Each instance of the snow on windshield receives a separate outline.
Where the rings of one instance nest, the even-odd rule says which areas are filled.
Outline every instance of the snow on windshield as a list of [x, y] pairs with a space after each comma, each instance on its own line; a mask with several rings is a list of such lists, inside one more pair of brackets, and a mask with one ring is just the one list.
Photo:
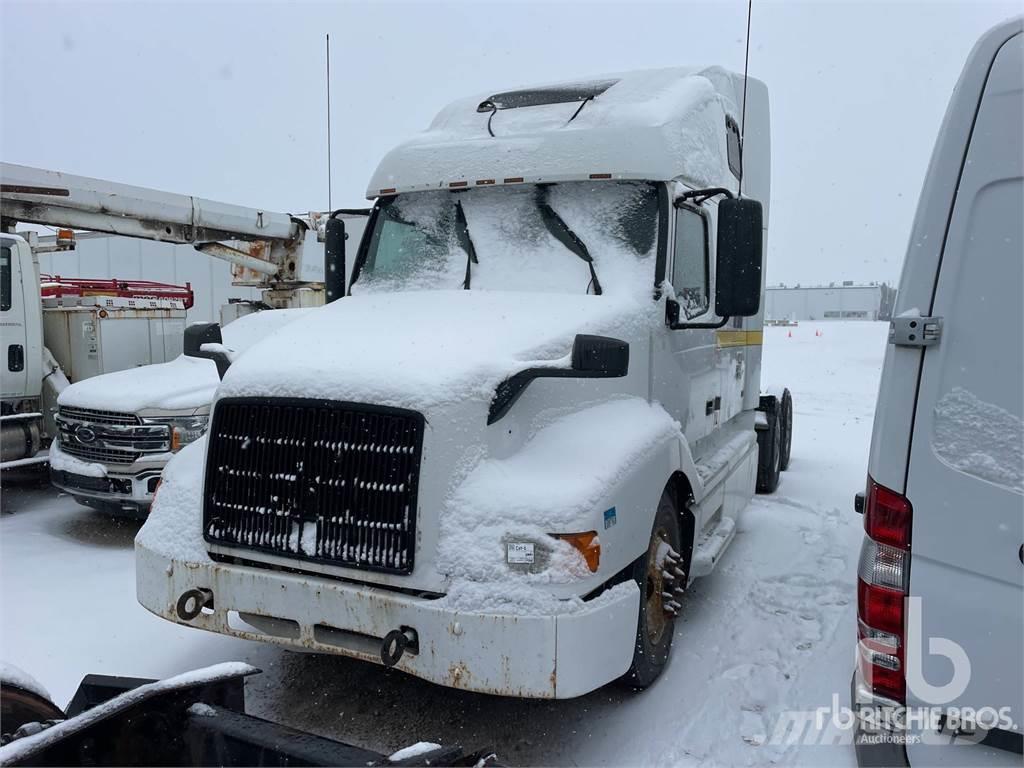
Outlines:
[[[366, 259], [353, 286], [352, 294], [396, 291], [457, 289], [467, 287], [473, 290], [498, 290], [584, 294], [596, 292], [589, 263], [565, 244], [567, 227], [594, 260], [594, 269], [604, 294], [649, 295], [653, 283], [658, 214], [657, 191], [652, 184], [628, 182], [574, 182], [543, 187], [531, 185], [476, 189], [460, 192], [423, 192], [400, 195], [383, 202], [369, 245]], [[546, 223], [540, 202], [548, 204], [564, 225]]]

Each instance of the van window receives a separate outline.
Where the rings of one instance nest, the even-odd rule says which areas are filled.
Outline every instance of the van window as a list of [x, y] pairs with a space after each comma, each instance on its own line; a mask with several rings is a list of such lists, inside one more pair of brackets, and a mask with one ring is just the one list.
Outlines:
[[10, 247], [4, 246], [0, 255], [0, 311], [7, 311], [11, 309], [12, 303], [12, 253]]
[[742, 152], [739, 128], [736, 122], [731, 117], [727, 117], [726, 120], [727, 151], [728, 155], [727, 159], [730, 170], [737, 179], [741, 178], [742, 172]]
[[688, 320], [707, 312], [709, 302], [708, 234], [706, 218], [695, 209], [686, 206], [677, 208], [676, 219], [676, 231], [672, 275], [672, 283], [676, 297]]

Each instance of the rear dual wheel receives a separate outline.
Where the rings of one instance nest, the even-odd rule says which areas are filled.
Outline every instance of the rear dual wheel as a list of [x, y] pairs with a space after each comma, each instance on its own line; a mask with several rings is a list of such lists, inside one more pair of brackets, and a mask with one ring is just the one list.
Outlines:
[[781, 402], [780, 417], [781, 432], [780, 439], [781, 443], [780, 462], [780, 470], [783, 471], [787, 470], [790, 462], [792, 435], [793, 407], [791, 392], [784, 388]]
[[788, 389], [784, 389], [781, 397], [768, 396], [762, 397], [760, 410], [764, 415], [768, 428], [757, 430], [757, 440], [759, 449], [756, 488], [758, 493], [773, 493], [779, 485], [781, 472], [787, 468], [790, 461], [792, 434], [792, 398]]

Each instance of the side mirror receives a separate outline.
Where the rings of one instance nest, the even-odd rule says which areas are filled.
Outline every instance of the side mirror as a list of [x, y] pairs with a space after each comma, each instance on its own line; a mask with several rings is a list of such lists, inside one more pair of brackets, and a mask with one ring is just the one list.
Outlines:
[[572, 352], [572, 370], [590, 377], [622, 377], [627, 375], [629, 360], [629, 343], [613, 338], [580, 334], [575, 337]]
[[580, 334], [575, 336], [571, 357], [571, 367], [567, 369], [542, 367], [524, 369], [498, 384], [490, 406], [487, 423], [492, 424], [501, 419], [518, 399], [530, 383], [537, 378], [606, 378], [623, 377], [628, 374], [629, 346], [627, 342], [614, 338]]
[[213, 343], [223, 343], [220, 325], [216, 323], [195, 323], [186, 327], [184, 332], [183, 349], [185, 355], [193, 357], [208, 357], [201, 352], [202, 344]]
[[762, 206], [759, 201], [748, 199], [724, 199], [719, 203], [715, 298], [715, 313], [721, 317], [749, 317], [757, 314], [760, 306], [763, 253]]
[[346, 236], [344, 221], [339, 218], [329, 218], [325, 226], [324, 260], [325, 303], [329, 303], [346, 295], [346, 261], [345, 244]]
[[201, 348], [206, 344], [214, 344], [221, 345], [223, 341], [219, 323], [196, 323], [186, 327], [183, 340], [183, 354], [192, 357], [213, 360], [217, 367], [219, 378], [223, 378], [231, 362], [226, 352], [222, 351], [205, 351]]

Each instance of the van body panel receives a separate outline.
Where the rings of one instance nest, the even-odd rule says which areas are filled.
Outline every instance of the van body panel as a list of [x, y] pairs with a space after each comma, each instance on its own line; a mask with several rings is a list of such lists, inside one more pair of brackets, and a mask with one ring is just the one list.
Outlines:
[[[969, 56], [946, 111], [924, 181], [905, 257], [894, 314], [912, 313], [931, 314], [936, 282], [948, 225], [983, 89], [996, 53], [1004, 43], [1021, 29], [1020, 18], [1000, 25], [982, 37]], [[922, 354], [921, 349], [889, 345], [886, 351], [870, 448], [869, 472], [877, 482], [900, 493], [905, 491], [908, 458]]]
[[[911, 606], [907, 632], [907, 705], [1010, 709], [1010, 718], [1019, 728], [1024, 722], [1024, 489], [1024, 307], [1020, 298], [1024, 279], [1024, 234], [1020, 217], [1024, 206], [1024, 77], [1024, 38], [1016, 21], [1017, 33], [994, 49], [991, 35], [976, 48], [954, 100], [970, 98], [963, 82], [987, 75], [970, 137], [935, 282], [915, 274], [909, 256], [898, 308], [922, 300], [925, 289], [934, 283], [934, 299], [927, 314], [944, 318], [941, 342], [914, 355], [923, 357], [911, 438], [906, 494], [913, 508], [909, 597], [920, 598], [920, 623]], [[911, 762], [932, 762], [935, 746], [910, 744], [907, 751]], [[972, 746], [953, 751], [959, 765], [989, 749]], [[981, 47], [992, 65], [977, 59]], [[873, 452], [873, 469], [880, 457]]]

